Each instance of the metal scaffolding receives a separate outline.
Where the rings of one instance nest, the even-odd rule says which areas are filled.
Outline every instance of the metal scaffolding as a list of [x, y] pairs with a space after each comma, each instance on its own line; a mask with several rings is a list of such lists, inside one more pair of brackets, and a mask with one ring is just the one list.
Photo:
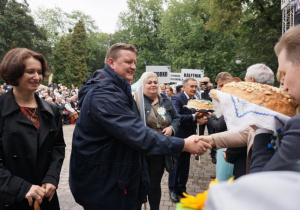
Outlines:
[[295, 10], [295, 0], [281, 0], [282, 18], [282, 34], [284, 34], [290, 27], [294, 26]]

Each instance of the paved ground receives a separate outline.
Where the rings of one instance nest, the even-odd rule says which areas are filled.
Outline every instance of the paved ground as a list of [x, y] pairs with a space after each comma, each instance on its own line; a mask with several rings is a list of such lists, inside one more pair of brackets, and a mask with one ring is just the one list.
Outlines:
[[[191, 164], [189, 178], [187, 186], [187, 192], [192, 195], [202, 192], [207, 189], [209, 184], [211, 180], [210, 176], [215, 173], [215, 165], [211, 163], [211, 159], [208, 152], [201, 157], [201, 163], [193, 158], [194, 156], [191, 157]], [[59, 187], [58, 188], [58, 196], [60, 201], [60, 205], [62, 210], [82, 210], [83, 208], [75, 202], [70, 191], [68, 183], [69, 171], [69, 164], [71, 148], [71, 143], [74, 125], [68, 125], [63, 127], [64, 131], [64, 135], [66, 144], [66, 155], [62, 169]], [[162, 190], [162, 194], [160, 208], [162, 210], [174, 210], [176, 205], [172, 203], [169, 198], [168, 183], [168, 174], [166, 171], [161, 182]], [[148, 205], [147, 209], [150, 209]]]

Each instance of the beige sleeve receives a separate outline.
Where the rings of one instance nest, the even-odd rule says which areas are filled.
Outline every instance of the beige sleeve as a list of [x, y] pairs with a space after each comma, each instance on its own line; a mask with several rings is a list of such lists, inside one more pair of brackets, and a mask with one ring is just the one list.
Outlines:
[[240, 147], [247, 146], [248, 142], [248, 135], [252, 128], [248, 128], [242, 131], [235, 133], [234, 133], [227, 131], [219, 133], [211, 134], [212, 138], [214, 139], [215, 143], [217, 149], [223, 148]]

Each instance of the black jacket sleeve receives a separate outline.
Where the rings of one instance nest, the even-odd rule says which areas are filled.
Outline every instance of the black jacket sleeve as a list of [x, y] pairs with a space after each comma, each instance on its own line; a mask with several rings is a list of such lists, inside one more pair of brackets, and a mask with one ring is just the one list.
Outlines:
[[247, 157], [247, 147], [239, 147], [235, 148], [227, 148], [226, 153], [226, 157], [228, 161], [229, 162], [234, 164], [237, 159], [238, 161], [238, 159]]
[[227, 130], [227, 128], [223, 114], [220, 118], [217, 118], [215, 114], [212, 114], [208, 119], [208, 120], [207, 124], [214, 128], [216, 132], [222, 132]]

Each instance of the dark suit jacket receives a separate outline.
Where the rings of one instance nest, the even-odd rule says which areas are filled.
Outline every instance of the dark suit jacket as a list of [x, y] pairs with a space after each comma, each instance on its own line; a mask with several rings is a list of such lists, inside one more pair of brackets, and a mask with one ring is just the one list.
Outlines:
[[300, 158], [300, 115], [298, 114], [289, 120], [285, 125], [282, 135], [279, 135], [279, 141], [278, 150], [275, 154], [273, 148], [268, 148], [268, 143], [270, 143], [270, 138], [271, 134], [262, 133], [255, 136], [254, 140], [252, 156], [250, 169], [250, 173], [262, 171], [267, 171], [274, 170], [278, 165], [288, 163], [293, 163], [297, 162]]
[[189, 109], [184, 107], [183, 106], [187, 104], [188, 100], [184, 92], [183, 92], [178, 95], [173, 96], [171, 99], [180, 117], [181, 121], [180, 126], [178, 132], [174, 135], [177, 137], [185, 138], [190, 136], [191, 135], [196, 134], [196, 120], [193, 120], [193, 116], [192, 115], [193, 113], [194, 112]]

